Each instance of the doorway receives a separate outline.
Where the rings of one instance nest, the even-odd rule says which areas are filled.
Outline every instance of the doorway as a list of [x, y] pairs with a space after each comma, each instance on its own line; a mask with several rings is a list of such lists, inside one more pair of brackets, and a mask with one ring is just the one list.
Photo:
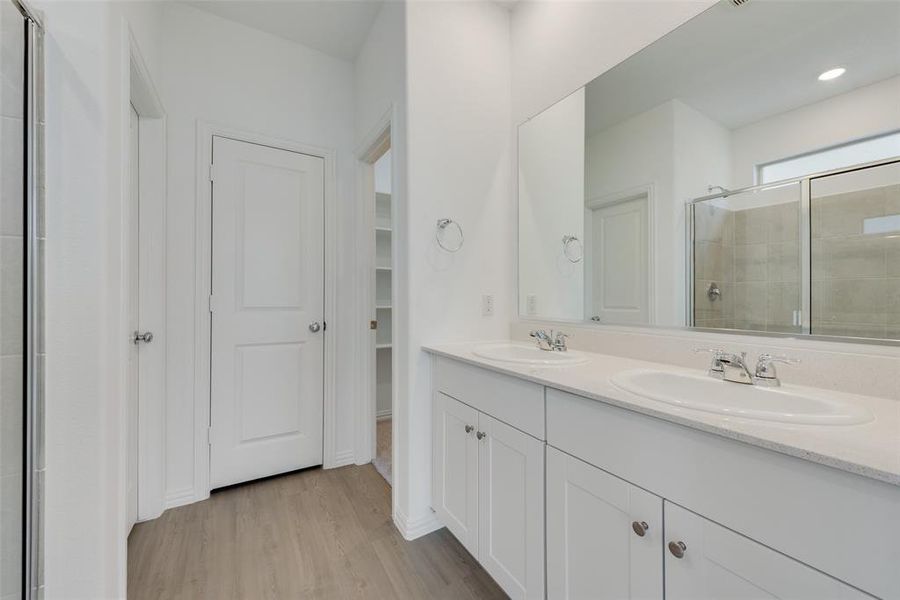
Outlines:
[[212, 193], [211, 312], [210, 483], [211, 489], [323, 464], [323, 427], [325, 339], [325, 160], [320, 157], [220, 136], [212, 136]]
[[374, 208], [375, 304], [374, 308], [376, 329], [374, 342], [376, 425], [376, 450], [373, 462], [376, 470], [392, 485], [392, 433], [393, 347], [392, 343], [393, 303], [392, 285], [393, 277], [393, 226], [391, 177], [392, 169], [390, 145], [374, 162]]

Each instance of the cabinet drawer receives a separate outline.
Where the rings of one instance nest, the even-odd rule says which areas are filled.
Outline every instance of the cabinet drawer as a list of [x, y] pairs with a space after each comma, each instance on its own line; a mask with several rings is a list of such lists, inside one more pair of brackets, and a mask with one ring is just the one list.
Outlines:
[[789, 598], [795, 600], [865, 600], [871, 597], [803, 564], [667, 501], [665, 505], [666, 541], [676, 545], [674, 549], [677, 555], [667, 548], [665, 555], [665, 587], [667, 600], [717, 600], [723, 598], [749, 598], [761, 600], [765, 598]]
[[433, 377], [434, 390], [445, 394], [515, 427], [541, 440], [545, 440], [544, 411], [544, 388], [540, 385], [449, 359], [435, 358]]
[[547, 443], [755, 540], [867, 592], [883, 598], [900, 598], [900, 518], [900, 487], [880, 482], [584, 398], [550, 389], [547, 394]]

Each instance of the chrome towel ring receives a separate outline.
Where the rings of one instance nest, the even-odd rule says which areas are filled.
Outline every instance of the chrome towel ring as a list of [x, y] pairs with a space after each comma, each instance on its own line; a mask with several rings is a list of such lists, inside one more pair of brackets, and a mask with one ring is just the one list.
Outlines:
[[[461, 226], [456, 222], [448, 218], [442, 218], [437, 221], [435, 238], [439, 246], [445, 250], [452, 253], [461, 249], [464, 243], [464, 235]], [[447, 242], [444, 238], [447, 234], [448, 229], [455, 228], [458, 236], [458, 240], [455, 244]]]
[[573, 235], [564, 235], [562, 239], [563, 247], [563, 252], [567, 260], [573, 263], [577, 263], [582, 261], [584, 252], [583, 245], [579, 238]]

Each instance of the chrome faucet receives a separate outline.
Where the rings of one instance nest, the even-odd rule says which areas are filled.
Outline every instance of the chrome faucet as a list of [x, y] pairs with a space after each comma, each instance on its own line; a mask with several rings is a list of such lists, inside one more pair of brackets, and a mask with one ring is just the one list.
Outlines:
[[775, 368], [775, 363], [792, 364], [798, 364], [800, 360], [782, 356], [774, 356], [770, 354], [763, 354], [759, 356], [755, 370], [752, 374], [747, 365], [746, 352], [737, 353], [730, 353], [717, 348], [697, 348], [694, 352], [705, 352], [713, 354], [708, 372], [710, 376], [726, 381], [738, 383], [774, 387], [781, 386]]
[[777, 375], [775, 364], [778, 363], [789, 365], [795, 365], [801, 363], [800, 359], [793, 358], [785, 356], [777, 356], [767, 353], [759, 355], [755, 370], [754, 382], [758, 385], [770, 387], [779, 387], [781, 383]]
[[568, 335], [560, 331], [555, 332], [551, 329], [549, 333], [544, 330], [535, 330], [530, 332], [530, 337], [535, 339], [539, 349], [546, 351], [556, 351], [563, 352], [567, 351], [567, 341]]

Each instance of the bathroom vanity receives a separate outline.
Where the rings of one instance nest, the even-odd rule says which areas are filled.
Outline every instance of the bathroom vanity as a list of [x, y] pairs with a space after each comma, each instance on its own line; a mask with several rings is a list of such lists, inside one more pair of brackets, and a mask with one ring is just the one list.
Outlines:
[[[653, 399], [616, 384], [626, 374], [653, 372], [662, 376], [702, 378], [705, 372], [624, 358], [579, 352], [557, 353], [570, 363], [556, 366], [530, 362], [528, 346], [511, 344], [509, 351], [470, 344], [432, 347], [433, 427], [432, 506], [438, 517], [512, 598], [620, 599], [625, 598], [709, 599], [730, 598], [900, 598], [900, 413], [891, 400], [821, 391], [823, 402], [798, 421], [790, 410], [745, 418]], [[711, 379], [710, 393], [724, 398], [748, 386]], [[784, 386], [785, 394], [802, 393], [815, 404], [817, 390]]]

